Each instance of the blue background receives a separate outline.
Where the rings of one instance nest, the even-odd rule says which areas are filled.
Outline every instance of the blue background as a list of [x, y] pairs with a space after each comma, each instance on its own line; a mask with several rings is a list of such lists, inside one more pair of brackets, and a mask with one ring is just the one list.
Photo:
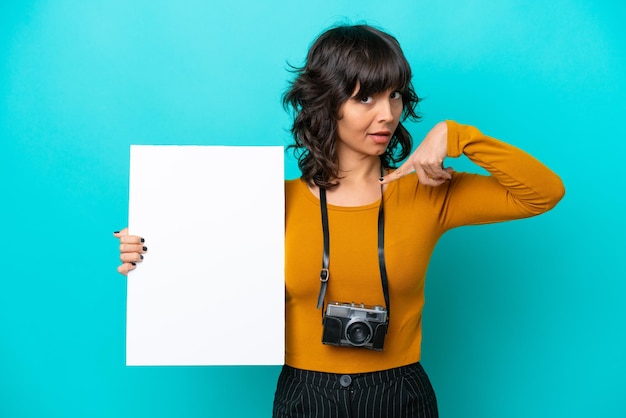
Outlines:
[[[300, 64], [312, 39], [332, 23], [365, 21], [387, 29], [399, 39], [413, 67], [415, 88], [426, 99], [421, 105], [423, 122], [408, 126], [417, 141], [440, 119], [455, 119], [528, 150], [556, 170], [564, 179], [568, 194], [556, 209], [541, 217], [511, 223], [458, 229], [443, 237], [429, 269], [423, 362], [437, 391], [442, 417], [626, 417], [626, 332], [624, 253], [624, 203], [621, 162], [625, 152], [626, 37], [621, 28], [626, 14], [624, 2], [568, 0], [538, 1], [384, 1], [361, 0], [275, 1], [232, 0], [227, 2], [10, 0], [0, 4], [0, 168], [2, 236], [0, 243], [0, 417], [269, 417], [278, 367], [221, 368], [199, 367], [125, 367], [125, 279], [116, 273], [117, 245], [111, 233], [127, 224], [129, 144], [191, 144], [286, 145], [289, 121], [279, 102], [288, 80], [287, 63]], [[298, 176], [293, 159], [287, 159], [286, 177]], [[448, 162], [458, 170], [474, 168], [462, 159]], [[206, 180], [208, 193], [213, 181], [229, 181], [227, 172]]]

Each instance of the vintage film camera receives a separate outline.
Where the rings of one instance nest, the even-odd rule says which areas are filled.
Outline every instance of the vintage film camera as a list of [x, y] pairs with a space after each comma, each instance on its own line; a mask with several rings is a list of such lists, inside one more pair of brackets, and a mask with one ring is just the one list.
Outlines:
[[322, 343], [331, 345], [359, 347], [380, 351], [382, 351], [387, 330], [388, 325], [387, 310], [382, 306], [367, 306], [362, 304], [348, 303], [330, 302], [327, 306], [326, 313], [323, 319], [323, 330]]

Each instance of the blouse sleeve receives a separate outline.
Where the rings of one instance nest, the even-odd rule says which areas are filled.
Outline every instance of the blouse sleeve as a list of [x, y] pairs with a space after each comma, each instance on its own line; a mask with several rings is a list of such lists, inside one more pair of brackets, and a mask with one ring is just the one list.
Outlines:
[[453, 121], [447, 121], [448, 133], [448, 156], [454, 158], [464, 154], [473, 162], [489, 172], [490, 176], [465, 173], [454, 173], [453, 178], [449, 183], [442, 207], [440, 220], [446, 230], [457, 226], [497, 222], [533, 216], [543, 213], [551, 209], [561, 200], [565, 191], [563, 183], [555, 173], [531, 155], [513, 146], [483, 134], [475, 127], [459, 124]]

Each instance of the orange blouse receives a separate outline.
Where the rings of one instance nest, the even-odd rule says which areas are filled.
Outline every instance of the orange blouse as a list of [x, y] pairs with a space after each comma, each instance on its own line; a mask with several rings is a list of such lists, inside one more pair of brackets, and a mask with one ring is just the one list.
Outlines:
[[[457, 157], [463, 154], [489, 172], [490, 176], [456, 172], [451, 181], [438, 187], [422, 186], [414, 174], [389, 184], [384, 194], [385, 220], [385, 256], [389, 282], [390, 304], [390, 321], [383, 352], [361, 348], [329, 346], [321, 344], [322, 326], [322, 313], [316, 308], [323, 243], [319, 201], [300, 179], [286, 181], [285, 281], [286, 285], [286, 364], [297, 368], [334, 373], [359, 373], [393, 368], [419, 361], [422, 336], [422, 317], [425, 277], [429, 261], [438, 239], [448, 230], [458, 226], [498, 222], [538, 215], [553, 208], [564, 194], [564, 187], [559, 177], [535, 158], [517, 148], [485, 135], [475, 128], [448, 121], [448, 157]], [[354, 302], [369, 305], [385, 305], [381, 284], [377, 252], [377, 221], [379, 201], [365, 206], [347, 207], [328, 205], [330, 238], [330, 278], [325, 301]]]

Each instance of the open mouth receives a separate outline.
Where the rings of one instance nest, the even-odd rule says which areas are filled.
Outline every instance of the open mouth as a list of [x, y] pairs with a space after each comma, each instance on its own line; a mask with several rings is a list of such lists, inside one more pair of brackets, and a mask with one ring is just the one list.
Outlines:
[[391, 132], [387, 131], [377, 131], [379, 132], [370, 133], [369, 135], [370, 137], [375, 143], [382, 144], [389, 142], [389, 141], [391, 137]]

